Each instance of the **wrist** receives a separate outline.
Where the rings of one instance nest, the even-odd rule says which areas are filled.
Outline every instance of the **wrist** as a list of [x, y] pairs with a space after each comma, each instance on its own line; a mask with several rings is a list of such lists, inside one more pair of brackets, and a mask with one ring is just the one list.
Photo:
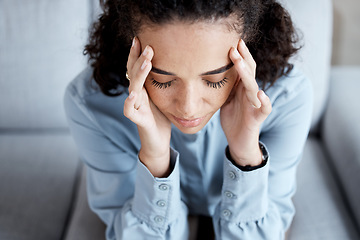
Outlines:
[[243, 127], [237, 131], [234, 131], [234, 133], [227, 136], [228, 143], [229, 147], [229, 152], [233, 160], [237, 165], [244, 166], [250, 165], [251, 166], [255, 166], [261, 164], [261, 152], [259, 146], [259, 132], [260, 132], [259, 128], [253, 126], [253, 128], [251, 129]]
[[170, 147], [163, 153], [157, 152], [157, 154], [149, 154], [142, 148], [140, 149], [139, 154], [138, 156], [140, 161], [145, 165], [154, 177], [163, 178], [169, 176], [171, 171], [170, 164]]
[[262, 163], [262, 153], [259, 146], [259, 142], [258, 138], [252, 138], [252, 140], [243, 141], [239, 141], [235, 144], [231, 144], [229, 141], [229, 147], [228, 145], [230, 155], [232, 160], [238, 165], [243, 166], [256, 166]]
[[266, 165], [267, 162], [269, 157], [268, 154], [266, 147], [260, 142], [258, 144], [260, 152], [260, 161], [246, 161], [248, 160], [242, 161], [238, 159], [235, 161], [232, 156], [230, 152], [231, 149], [228, 145], [227, 147], [225, 153], [226, 151], [226, 156], [232, 163], [243, 171], [251, 171], [262, 167]]

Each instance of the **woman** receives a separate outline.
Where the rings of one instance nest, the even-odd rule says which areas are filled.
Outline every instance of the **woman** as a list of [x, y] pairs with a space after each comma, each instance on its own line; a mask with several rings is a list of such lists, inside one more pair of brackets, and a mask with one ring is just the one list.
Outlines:
[[188, 239], [187, 214], [211, 217], [217, 239], [283, 239], [294, 214], [294, 209], [291, 199], [295, 190], [295, 173], [309, 129], [311, 110], [311, 83], [287, 61], [296, 52], [294, 28], [287, 12], [277, 3], [271, 0], [177, 1], [163, 0], [147, 1], [135, 0], [131, 1], [109, 0], [103, 4], [104, 12], [96, 23], [85, 52], [90, 57], [91, 65], [70, 84], [65, 95], [65, 105], [70, 127], [81, 156], [87, 167], [89, 207], [107, 224], [106, 239]]

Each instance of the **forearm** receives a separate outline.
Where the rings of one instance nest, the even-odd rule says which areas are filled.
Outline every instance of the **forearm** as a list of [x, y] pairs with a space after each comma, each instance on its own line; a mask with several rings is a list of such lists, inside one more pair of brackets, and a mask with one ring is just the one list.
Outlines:
[[241, 166], [259, 166], [262, 162], [262, 154], [261, 150], [259, 146], [259, 129], [252, 130], [246, 129], [241, 131], [238, 138], [234, 139], [229, 139], [229, 153], [231, 158], [235, 163], [236, 165]]
[[171, 170], [170, 167], [170, 134], [159, 135], [158, 131], [157, 133], [153, 128], [145, 128], [138, 126], [138, 130], [141, 144], [141, 148], [139, 152], [138, 156], [141, 162], [146, 166], [153, 176], [161, 178], [169, 176]]
[[[291, 194], [287, 197], [280, 198], [274, 201], [269, 192], [269, 171], [270, 163], [269, 161], [262, 167], [252, 171], [243, 171], [226, 159], [224, 162], [224, 179], [222, 191], [221, 201], [217, 208], [214, 218], [214, 223], [217, 239], [274, 239], [278, 240], [283, 239], [284, 233], [289, 225], [294, 214], [294, 209], [291, 200]], [[291, 184], [293, 169], [279, 174], [282, 177], [287, 177]], [[292, 188], [291, 192], [295, 191]]]
[[144, 152], [143, 148], [141, 148], [139, 152], [139, 160], [144, 164], [154, 177], [160, 178], [164, 178], [168, 177], [171, 172], [170, 161], [170, 146], [167, 151], [164, 151], [166, 152], [158, 155], [160, 156], [155, 156], [147, 155], [145, 150]]
[[146, 166], [139, 162], [137, 168], [137, 176], [135, 186], [134, 198], [132, 204], [132, 210], [135, 216], [149, 225], [166, 231], [168, 225], [177, 220], [178, 216], [183, 214], [182, 212], [182, 205], [180, 193], [180, 184], [178, 154], [175, 150], [171, 150], [171, 163], [170, 165], [171, 171], [169, 176], [165, 178], [158, 178], [152, 175], [150, 171]]
[[155, 178], [139, 160], [136, 166], [130, 172], [118, 173], [103, 172], [98, 169], [88, 168], [88, 180], [89, 202], [92, 210], [97, 213], [107, 226], [107, 239], [180, 239], [187, 239], [188, 232], [187, 225], [187, 207], [181, 200], [180, 189], [179, 168], [175, 151], [172, 151], [171, 168], [171, 174], [166, 178]]

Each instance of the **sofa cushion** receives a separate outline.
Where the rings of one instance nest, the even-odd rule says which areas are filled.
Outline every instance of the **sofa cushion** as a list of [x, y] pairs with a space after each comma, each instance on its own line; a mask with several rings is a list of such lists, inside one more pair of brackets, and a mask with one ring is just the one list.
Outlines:
[[301, 1], [297, 0], [280, 0], [290, 13], [295, 24], [295, 27], [300, 30], [300, 37], [302, 38], [300, 43], [303, 47], [298, 54], [292, 61], [303, 70], [306, 75], [311, 79], [315, 93], [313, 97], [314, 101], [312, 124], [312, 131], [318, 131], [318, 125], [325, 108], [328, 92], [330, 65], [331, 61], [332, 39], [332, 18], [333, 14], [332, 9], [332, 0], [305, 0]]
[[65, 227], [72, 199], [72, 194], [78, 166], [78, 160], [77, 155], [72, 138], [69, 134], [49, 134], [45, 133], [36, 135], [30, 133], [21, 135], [15, 134], [0, 134], [0, 239], [13, 240], [39, 240], [60, 239]]
[[105, 240], [105, 232], [106, 226], [95, 213], [91, 211], [88, 202], [87, 198], [86, 185], [86, 168], [82, 163], [82, 171], [79, 183], [78, 183], [76, 192], [77, 194], [75, 199], [73, 211], [71, 215], [71, 219], [69, 223], [66, 235], [64, 240]]
[[328, 106], [324, 116], [323, 132], [323, 137], [326, 148], [332, 161], [331, 162], [343, 188], [348, 201], [352, 209], [352, 213], [357, 221], [358, 227], [360, 230], [360, 190], [359, 186], [360, 180], [360, 120], [359, 96], [358, 94], [360, 87], [360, 66], [356, 67], [336, 67], [332, 69], [330, 87], [330, 93]]
[[317, 240], [321, 239], [332, 240], [348, 240], [359, 239], [360, 236], [357, 233], [352, 222], [346, 205], [344, 204], [342, 195], [338, 185], [334, 178], [333, 173], [330, 169], [328, 163], [329, 159], [327, 157], [320, 141], [311, 137], [306, 142], [303, 158], [299, 165], [297, 177], [298, 181], [297, 184], [298, 188], [293, 200], [296, 208], [296, 214], [289, 231], [287, 240]]
[[0, 5], [0, 115], [0, 128], [63, 128], [67, 126], [62, 105], [62, 99], [65, 87], [86, 65], [86, 60], [82, 53], [84, 44], [88, 34], [88, 23], [90, 16], [89, 0], [69, 0], [55, 1], [41, 0], [33, 1], [11, 0], [1, 0]]

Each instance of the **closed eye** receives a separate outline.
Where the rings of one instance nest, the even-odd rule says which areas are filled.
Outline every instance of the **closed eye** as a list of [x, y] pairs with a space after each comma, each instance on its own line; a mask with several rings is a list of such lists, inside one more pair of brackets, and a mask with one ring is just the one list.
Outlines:
[[[219, 89], [223, 87], [228, 82], [228, 78], [225, 77], [225, 78], [217, 82], [214, 82], [204, 79], [206, 82], [207, 86], [208, 86], [215, 89]], [[153, 77], [151, 80], [151, 84], [155, 87], [161, 89], [165, 89], [169, 87], [171, 87], [171, 85], [174, 80], [173, 80], [163, 83], [156, 81]]]
[[165, 88], [163, 89], [165, 89], [171, 86], [171, 85], [174, 80], [169, 81], [164, 83], [161, 83], [157, 81], [153, 78], [151, 80], [151, 84], [155, 87], [161, 89]]
[[220, 81], [216, 82], [212, 82], [207, 80], [205, 80], [208, 86], [212, 88], [219, 89], [224, 86], [226, 86], [224, 85], [228, 82], [226, 77]]

